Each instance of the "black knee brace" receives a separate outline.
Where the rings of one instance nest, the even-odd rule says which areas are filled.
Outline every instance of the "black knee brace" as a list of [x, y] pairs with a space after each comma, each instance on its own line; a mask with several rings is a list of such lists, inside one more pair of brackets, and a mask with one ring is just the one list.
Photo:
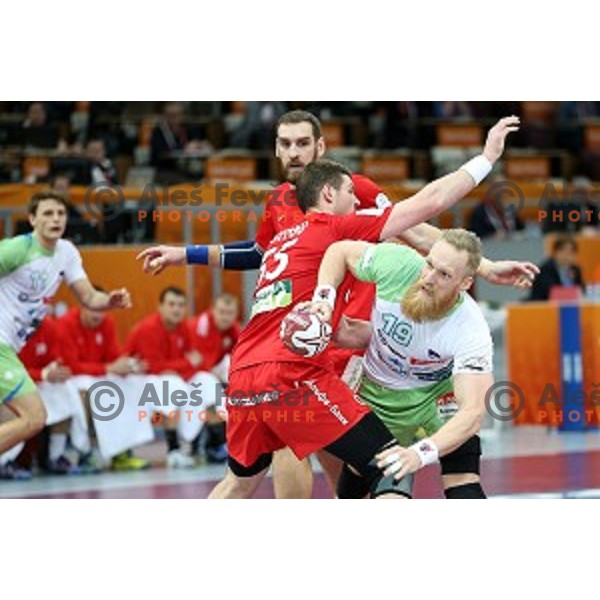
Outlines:
[[470, 484], [461, 485], [445, 489], [445, 497], [448, 499], [486, 499], [487, 497], [480, 483], [468, 483]]
[[263, 454], [251, 465], [247, 467], [243, 465], [230, 456], [228, 458], [228, 466], [235, 475], [242, 478], [247, 477], [253, 477], [269, 467], [272, 461], [272, 456], [271, 452], [266, 454]]
[[455, 450], [445, 456], [440, 458], [440, 462], [442, 475], [470, 473], [479, 475], [480, 471], [481, 444], [479, 436], [475, 435], [467, 440], [467, 441]]
[[390, 493], [410, 497], [411, 482], [406, 477], [397, 483], [392, 476], [384, 478], [382, 470], [377, 467], [375, 456], [380, 452], [396, 443], [395, 439], [379, 418], [373, 413], [369, 413], [350, 430], [339, 439], [324, 449], [342, 460], [360, 474], [358, 476], [345, 466], [339, 481], [337, 493], [339, 498], [361, 498], [369, 493], [373, 499], [380, 495]]

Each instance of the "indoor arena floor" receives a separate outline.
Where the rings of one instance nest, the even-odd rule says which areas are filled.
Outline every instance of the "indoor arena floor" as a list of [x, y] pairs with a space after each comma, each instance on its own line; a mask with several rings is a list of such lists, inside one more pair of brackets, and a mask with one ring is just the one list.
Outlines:
[[[484, 456], [482, 470], [483, 485], [489, 496], [497, 498], [600, 498], [600, 432], [574, 433], [557, 432], [537, 427], [519, 427], [486, 432], [482, 435]], [[159, 466], [147, 471], [131, 473], [103, 473], [98, 475], [53, 477], [39, 476], [27, 482], [0, 481], [0, 498], [64, 498], [87, 499], [97, 498], [126, 499], [164, 498], [175, 499], [205, 498], [224, 472], [224, 466], [205, 465], [192, 470], [176, 471]], [[415, 498], [442, 498], [437, 467], [429, 467], [417, 475]], [[331, 494], [322, 473], [315, 474], [314, 498], [330, 498]], [[158, 464], [165, 451], [160, 443], [138, 450], [139, 456], [146, 456]], [[272, 480], [266, 478], [259, 490], [257, 498], [273, 498]]]

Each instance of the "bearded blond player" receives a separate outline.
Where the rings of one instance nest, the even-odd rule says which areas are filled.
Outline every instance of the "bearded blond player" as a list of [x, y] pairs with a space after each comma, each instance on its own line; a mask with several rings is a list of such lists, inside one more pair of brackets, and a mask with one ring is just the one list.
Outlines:
[[[480, 445], [478, 433], [485, 410], [484, 398], [493, 381], [492, 370], [493, 347], [489, 328], [477, 304], [466, 292], [472, 284], [481, 260], [481, 243], [473, 233], [462, 230], [447, 230], [425, 258], [407, 247], [389, 243], [376, 245], [352, 241], [338, 242], [329, 248], [322, 261], [313, 311], [317, 310], [329, 319], [335, 300], [335, 291], [349, 269], [359, 280], [375, 283], [377, 288], [371, 323], [354, 323], [352, 327], [338, 331], [339, 340], [356, 345], [369, 340], [358, 393], [392, 432], [400, 444], [379, 456], [379, 465], [405, 483], [403, 490], [409, 498], [412, 494], [412, 473], [440, 458], [446, 498], [486, 498], [479, 479]], [[366, 493], [362, 480], [346, 467], [338, 485], [338, 492], [341, 498], [363, 497]], [[523, 285], [537, 273], [535, 266], [527, 263], [527, 275], [523, 276]]]

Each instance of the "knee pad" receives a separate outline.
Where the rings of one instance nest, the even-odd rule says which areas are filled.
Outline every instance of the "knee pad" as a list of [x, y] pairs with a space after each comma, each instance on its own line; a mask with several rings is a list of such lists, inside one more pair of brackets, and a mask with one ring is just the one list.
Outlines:
[[445, 456], [440, 458], [441, 469], [442, 475], [458, 474], [467, 473], [480, 474], [481, 440], [477, 435], [470, 438], [458, 448]]
[[251, 465], [247, 467], [243, 465], [230, 456], [228, 458], [228, 466], [237, 477], [243, 478], [252, 477], [259, 474], [262, 471], [266, 469], [271, 465], [272, 460], [272, 456], [271, 452], [266, 454], [263, 454]]
[[445, 497], [448, 499], [486, 499], [487, 497], [480, 483], [472, 483], [453, 487], [445, 489]]
[[[396, 482], [392, 476], [384, 477], [382, 470], [377, 467], [375, 455], [396, 443], [395, 439], [380, 419], [373, 413], [368, 413], [354, 427], [335, 442], [324, 448], [329, 452], [342, 460], [361, 475], [358, 476], [345, 466], [338, 487], [338, 497], [343, 498], [363, 498], [368, 492], [372, 498], [389, 493], [411, 497], [412, 477], [404, 478], [400, 481]], [[359, 477], [364, 481], [359, 482]]]
[[340, 476], [338, 480], [336, 493], [339, 499], [364, 499], [370, 492], [369, 484], [365, 477], [357, 473], [353, 472], [347, 464], [344, 464]]

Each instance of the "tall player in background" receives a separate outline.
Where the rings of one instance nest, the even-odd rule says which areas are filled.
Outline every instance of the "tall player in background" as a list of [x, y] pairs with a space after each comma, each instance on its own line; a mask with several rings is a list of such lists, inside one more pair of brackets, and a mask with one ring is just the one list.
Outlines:
[[0, 336], [0, 454], [19, 442], [30, 438], [42, 429], [46, 420], [46, 410], [35, 384], [17, 355], [47, 314], [49, 303], [63, 280], [68, 284], [80, 304], [94, 310], [105, 310], [131, 307], [130, 295], [125, 288], [104, 294], [95, 290], [86, 275], [79, 252], [71, 242], [62, 239], [67, 223], [67, 204], [62, 196], [50, 190], [34, 194], [28, 205], [28, 216], [34, 232], [0, 241]]

